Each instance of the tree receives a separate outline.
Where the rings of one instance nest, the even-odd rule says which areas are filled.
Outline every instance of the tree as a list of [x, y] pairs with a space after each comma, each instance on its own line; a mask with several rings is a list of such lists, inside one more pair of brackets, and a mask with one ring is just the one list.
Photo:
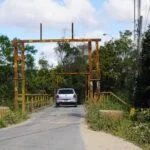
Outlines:
[[136, 97], [135, 105], [139, 107], [150, 107], [150, 24], [148, 28], [148, 29], [145, 33], [145, 35], [142, 42], [142, 47], [141, 58], [139, 70], [139, 75], [137, 79]]
[[35, 67], [35, 63], [34, 65], [35, 60], [34, 56], [37, 52], [37, 48], [36, 50], [35, 47], [31, 45], [26, 44], [25, 47], [25, 60], [26, 68], [31, 70], [32, 69]]
[[[12, 100], [13, 94], [13, 89], [14, 91], [13, 84], [13, 80], [14, 76], [13, 71], [14, 53], [14, 50], [12, 41], [10, 41], [8, 37], [4, 35], [0, 35], [0, 97], [4, 97], [9, 100]], [[36, 52], [37, 50], [33, 47], [35, 46], [25, 45], [25, 57], [26, 71], [26, 82], [29, 83], [30, 83], [31, 69], [35, 68], [34, 67], [34, 56], [33, 56]], [[20, 45], [19, 44], [18, 48], [21, 49]], [[30, 69], [30, 71], [27, 70]]]
[[13, 93], [13, 82], [12, 84], [13, 78], [13, 53], [12, 53], [13, 51], [13, 47], [11, 42], [7, 36], [1, 35], [0, 38], [0, 101], [4, 99], [5, 100], [7, 100], [3, 97], [7, 97], [7, 99], [10, 99], [12, 97]]
[[100, 51], [100, 56], [101, 76], [101, 90], [104, 91], [122, 91], [127, 92], [127, 95], [126, 96], [131, 98], [131, 95], [133, 95], [134, 83], [135, 74], [136, 70], [135, 63], [136, 65], [135, 56], [135, 51], [133, 48], [133, 46], [131, 38], [132, 35], [130, 31], [126, 30], [128, 31], [122, 32], [120, 32], [120, 38], [116, 40], [112, 41], [113, 40], [108, 41], [104, 46], [101, 46]]
[[12, 43], [11, 42], [7, 36], [1, 35], [0, 38], [0, 64], [6, 65], [10, 63], [12, 64], [13, 60], [13, 54], [12, 56], [13, 48]]
[[41, 69], [44, 69], [48, 70], [49, 66], [49, 64], [47, 60], [43, 58], [39, 59], [39, 63], [38, 61], [39, 64]]

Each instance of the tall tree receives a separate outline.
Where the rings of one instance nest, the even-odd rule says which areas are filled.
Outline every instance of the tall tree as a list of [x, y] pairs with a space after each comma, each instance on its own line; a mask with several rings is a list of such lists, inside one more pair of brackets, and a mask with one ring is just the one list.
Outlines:
[[139, 107], [150, 107], [150, 24], [148, 28], [148, 29], [145, 33], [145, 35], [142, 42], [142, 49], [140, 63], [139, 71], [139, 75], [137, 79], [136, 98], [135, 105]]
[[13, 47], [11, 42], [7, 36], [1, 35], [0, 38], [0, 62], [1, 66], [2, 64], [6, 65], [13, 62], [13, 57], [12, 53], [13, 51]]
[[120, 38], [116, 40], [112, 40], [106, 43], [105, 44], [105, 45], [100, 48], [100, 57], [101, 63], [100, 61], [101, 69], [101, 90], [104, 91], [122, 91], [127, 92], [127, 97], [130, 97], [130, 99], [132, 94], [133, 96], [134, 82], [135, 74], [136, 70], [135, 63], [136, 65], [135, 58], [135, 52], [133, 49], [133, 47], [131, 37], [132, 36], [131, 32], [127, 30], [128, 31], [122, 32], [120, 32]]
[[13, 86], [12, 82], [13, 76], [13, 48], [12, 44], [8, 37], [3, 35], [0, 35], [0, 101], [4, 99], [5, 101], [6, 99], [2, 97], [8, 97], [9, 100], [10, 98], [11, 96], [12, 98], [13, 92], [12, 93]]
[[[11, 41], [8, 37], [4, 35], [0, 35], [0, 97], [7, 97], [7, 99], [12, 99], [13, 95], [13, 68], [14, 54], [14, 50], [13, 45]], [[25, 45], [25, 55], [26, 73], [26, 80], [28, 84], [31, 81], [29, 76], [31, 75], [31, 71], [28, 71], [28, 69], [33, 69], [34, 65], [34, 54], [35, 54], [37, 50], [33, 47], [35, 46], [28, 45]], [[20, 50], [20, 46], [19, 44], [19, 48]]]

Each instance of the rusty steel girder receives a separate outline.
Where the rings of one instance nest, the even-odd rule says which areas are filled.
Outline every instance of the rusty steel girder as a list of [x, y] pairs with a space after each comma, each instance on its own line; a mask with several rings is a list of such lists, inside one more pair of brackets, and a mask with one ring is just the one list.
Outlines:
[[22, 43], [20, 42], [27, 43], [42, 43], [57, 42], [96, 42], [96, 41], [100, 42], [101, 40], [102, 39], [98, 39], [90, 38], [92, 39], [88, 38], [75, 39], [71, 39], [67, 38], [69, 39], [50, 39], [36, 40], [18, 40], [18, 44], [19, 42]]
[[56, 73], [56, 75], [88, 75], [90, 73], [78, 72], [65, 72], [61, 73]]
[[18, 44], [17, 40], [15, 40], [13, 41], [14, 51], [14, 106], [17, 111], [18, 109]]

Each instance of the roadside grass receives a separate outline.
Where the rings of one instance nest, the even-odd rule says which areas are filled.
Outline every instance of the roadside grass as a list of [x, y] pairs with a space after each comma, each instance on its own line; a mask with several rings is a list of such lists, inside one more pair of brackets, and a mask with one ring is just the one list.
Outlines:
[[118, 101], [116, 101], [116, 99], [112, 97], [110, 97], [110, 98], [105, 100], [101, 103], [99, 103], [97, 104], [100, 109], [115, 110], [126, 110], [129, 108], [127, 106], [123, 105]]
[[[145, 150], [150, 150], [150, 109], [141, 109], [136, 111], [136, 113], [131, 116], [129, 113], [128, 109], [123, 105], [109, 99], [107, 100], [97, 104], [87, 104], [86, 115], [86, 120], [89, 125], [90, 128], [96, 131], [100, 131], [101, 130], [107, 132], [125, 139], [132, 142]], [[100, 112], [101, 109], [106, 110], [122, 110], [124, 113], [123, 119], [117, 120], [111, 119], [113, 118], [104, 117]]]
[[20, 123], [28, 119], [29, 117], [27, 113], [24, 113], [10, 110], [10, 112], [5, 116], [1, 119], [0, 120], [0, 128], [2, 128], [15, 124]]

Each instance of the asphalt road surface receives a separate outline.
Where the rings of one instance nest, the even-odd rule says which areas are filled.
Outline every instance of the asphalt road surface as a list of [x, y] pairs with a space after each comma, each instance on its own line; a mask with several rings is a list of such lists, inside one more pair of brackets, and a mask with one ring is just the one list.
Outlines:
[[0, 150], [85, 150], [84, 145], [84, 143], [80, 134], [80, 123], [82, 119], [84, 116], [84, 110], [83, 106], [79, 106], [77, 107], [61, 107], [57, 108], [53, 107], [52, 108], [48, 108], [40, 112], [33, 114], [32, 118], [28, 122], [18, 126], [11, 128], [5, 129], [1, 129], [0, 132]]

